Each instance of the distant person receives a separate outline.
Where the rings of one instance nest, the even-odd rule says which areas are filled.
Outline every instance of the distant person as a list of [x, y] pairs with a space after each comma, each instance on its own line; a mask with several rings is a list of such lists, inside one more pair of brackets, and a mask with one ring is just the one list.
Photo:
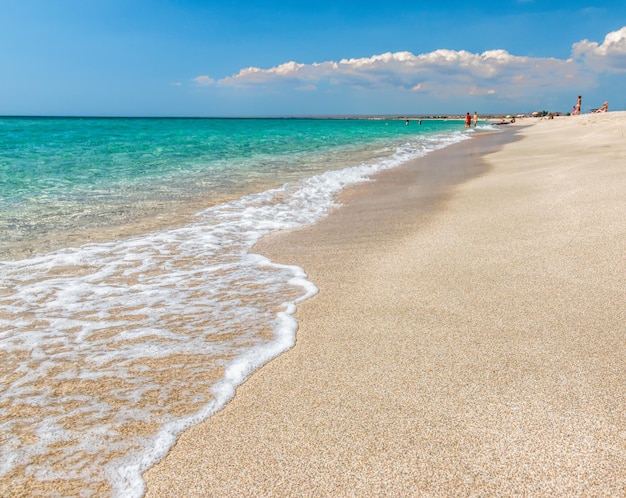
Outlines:
[[409, 120], [407, 119], [405, 123], [406, 126], [410, 125], [409, 124]]
[[595, 111], [597, 113], [601, 113], [608, 112], [608, 101], [605, 101], [602, 107], [600, 108]]
[[466, 113], [465, 124], [465, 128], [469, 128], [471, 124], [471, 116], [469, 112]]
[[572, 113], [574, 115], [579, 115], [581, 112], [581, 108], [582, 96], [579, 95], [577, 99], [576, 105], [574, 107]]
[[477, 126], [478, 118], [477, 112], [475, 110], [473, 117], [473, 123], [474, 129]]

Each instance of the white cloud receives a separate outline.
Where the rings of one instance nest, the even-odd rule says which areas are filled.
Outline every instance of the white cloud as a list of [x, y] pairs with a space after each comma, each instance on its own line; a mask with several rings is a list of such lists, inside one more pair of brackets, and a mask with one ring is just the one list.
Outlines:
[[574, 58], [579, 59], [588, 67], [596, 71], [601, 71], [621, 73], [626, 73], [626, 25], [619, 30], [611, 32], [606, 35], [602, 44], [596, 42], [592, 42], [586, 39], [574, 44], [572, 48], [572, 53]]
[[479, 53], [441, 49], [428, 53], [416, 55], [410, 52], [385, 53], [362, 58], [354, 58], [308, 64], [289, 61], [268, 69], [249, 67], [241, 70], [235, 75], [217, 80], [205, 75], [194, 79], [198, 85], [216, 85], [234, 87], [264, 87], [281, 88], [288, 86], [296, 90], [320, 91], [331, 86], [367, 89], [389, 89], [431, 95], [437, 98], [446, 98], [450, 96], [492, 95], [501, 98], [515, 98], [555, 90], [587, 87], [593, 83], [595, 76], [593, 71], [626, 71], [626, 27], [608, 34], [602, 44], [584, 40], [573, 45], [572, 59], [544, 58], [514, 55], [500, 48]]
[[199, 85], [204, 86], [206, 86], [215, 83], [213, 79], [206, 75], [202, 75], [192, 79]]

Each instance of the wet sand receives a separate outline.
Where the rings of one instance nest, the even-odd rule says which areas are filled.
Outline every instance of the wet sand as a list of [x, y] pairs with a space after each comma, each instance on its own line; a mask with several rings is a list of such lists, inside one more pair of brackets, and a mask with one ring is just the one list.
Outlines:
[[278, 262], [301, 265], [321, 292], [299, 306], [296, 316], [300, 324], [295, 347], [253, 374], [221, 412], [183, 434], [165, 459], [145, 474], [150, 496], [626, 496], [626, 194], [626, 112], [515, 123], [499, 134], [484, 136], [444, 149], [342, 193], [343, 206], [315, 226], [266, 238], [254, 249]]

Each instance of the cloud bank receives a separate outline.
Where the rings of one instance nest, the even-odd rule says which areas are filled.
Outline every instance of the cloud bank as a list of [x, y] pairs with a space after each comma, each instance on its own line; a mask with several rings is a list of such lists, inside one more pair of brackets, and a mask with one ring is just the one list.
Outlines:
[[290, 61], [268, 69], [253, 67], [242, 69], [235, 75], [216, 80], [206, 75], [199, 76], [193, 79], [199, 85], [214, 85], [230, 87], [253, 87], [282, 88], [286, 86], [294, 89], [311, 91], [323, 87], [336, 86], [369, 89], [393, 89], [399, 91], [420, 93], [442, 98], [452, 95], [492, 95], [502, 98], [517, 98], [537, 91], [586, 86], [592, 84], [597, 72], [626, 72], [626, 26], [617, 31], [609, 33], [601, 44], [585, 40], [575, 43], [572, 48], [572, 55], [569, 59], [546, 58], [513, 55], [505, 50], [490, 50], [479, 54], [443, 49], [424, 54], [416, 55], [410, 52], [386, 53], [363, 58], [356, 58], [307, 64]]
[[584, 64], [596, 71], [603, 72], [626, 73], [626, 26], [619, 30], [607, 34], [602, 44], [585, 40], [574, 44], [572, 52], [574, 57], [582, 60]]

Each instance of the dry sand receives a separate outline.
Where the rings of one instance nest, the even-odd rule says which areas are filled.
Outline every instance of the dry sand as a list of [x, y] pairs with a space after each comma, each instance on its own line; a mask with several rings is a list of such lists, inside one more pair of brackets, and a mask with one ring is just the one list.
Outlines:
[[[440, 151], [343, 193], [344, 206], [313, 227], [266, 238], [255, 248], [276, 261], [301, 265], [320, 289], [319, 295], [301, 304], [296, 315], [300, 324], [296, 346], [252, 375], [223, 410], [204, 423], [184, 433], [167, 458], [146, 473], [149, 496], [626, 496], [626, 112], [517, 123], [501, 134], [478, 138]], [[509, 140], [500, 150], [497, 143]]]

